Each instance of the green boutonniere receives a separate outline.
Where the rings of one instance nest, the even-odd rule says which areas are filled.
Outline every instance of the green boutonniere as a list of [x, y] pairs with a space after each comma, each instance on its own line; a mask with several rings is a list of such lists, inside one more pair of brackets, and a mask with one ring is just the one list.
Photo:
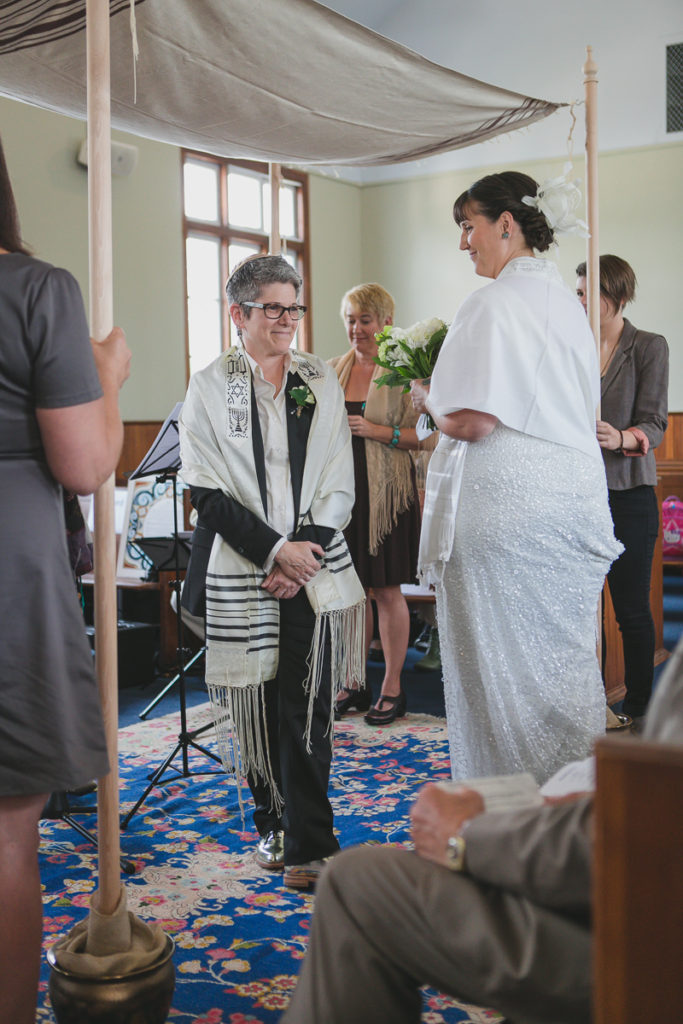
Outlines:
[[291, 412], [296, 413], [297, 417], [300, 417], [302, 410], [307, 406], [311, 407], [315, 405], [315, 396], [307, 384], [302, 386], [292, 387], [288, 392], [289, 396], [295, 401], [297, 408]]

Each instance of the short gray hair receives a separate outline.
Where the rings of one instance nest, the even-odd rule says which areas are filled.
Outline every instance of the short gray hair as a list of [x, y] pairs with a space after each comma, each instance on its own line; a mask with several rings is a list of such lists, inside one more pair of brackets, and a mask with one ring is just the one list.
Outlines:
[[230, 304], [241, 304], [258, 300], [264, 286], [275, 283], [292, 284], [298, 297], [303, 282], [298, 273], [285, 258], [279, 255], [264, 255], [262, 256], [251, 256], [239, 263], [231, 273], [226, 286], [227, 297]]

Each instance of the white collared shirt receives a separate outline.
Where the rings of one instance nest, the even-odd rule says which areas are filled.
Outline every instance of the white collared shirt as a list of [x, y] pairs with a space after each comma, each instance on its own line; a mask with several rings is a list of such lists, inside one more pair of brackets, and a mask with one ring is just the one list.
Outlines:
[[264, 566], [267, 573], [272, 569], [275, 556], [295, 529], [294, 517], [295, 513], [291, 476], [286, 415], [285, 386], [292, 359], [289, 353], [285, 356], [282, 382], [276, 396], [274, 385], [265, 379], [262, 369], [244, 348], [245, 355], [252, 370], [255, 396], [263, 442], [268, 510], [267, 523], [282, 536], [272, 549]]

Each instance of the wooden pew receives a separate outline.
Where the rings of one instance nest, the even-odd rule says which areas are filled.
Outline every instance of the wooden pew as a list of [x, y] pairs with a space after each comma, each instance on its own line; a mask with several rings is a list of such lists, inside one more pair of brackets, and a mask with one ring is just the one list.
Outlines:
[[668, 745], [644, 743], [633, 738], [607, 737], [596, 744], [595, 853], [593, 891], [595, 948], [594, 957], [594, 1024], [670, 1024], [683, 1018], [683, 748]]

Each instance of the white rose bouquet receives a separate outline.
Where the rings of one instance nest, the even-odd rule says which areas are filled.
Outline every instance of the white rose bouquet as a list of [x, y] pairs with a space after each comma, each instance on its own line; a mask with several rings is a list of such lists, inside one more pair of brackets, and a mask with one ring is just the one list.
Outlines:
[[[388, 324], [375, 336], [378, 343], [378, 354], [374, 361], [389, 371], [376, 379], [377, 386], [386, 385], [392, 387], [401, 386], [404, 393], [410, 390], [410, 381], [416, 379], [428, 379], [431, 375], [448, 329], [448, 324], [438, 318], [432, 318], [417, 323], [406, 330]], [[426, 416], [426, 433], [434, 429], [434, 424], [430, 417]]]
[[376, 385], [402, 386], [404, 392], [409, 391], [410, 380], [429, 378], [431, 374], [449, 326], [437, 317], [416, 323], [406, 330], [388, 324], [375, 336], [378, 343], [378, 354], [374, 361], [389, 372], [377, 378]]

